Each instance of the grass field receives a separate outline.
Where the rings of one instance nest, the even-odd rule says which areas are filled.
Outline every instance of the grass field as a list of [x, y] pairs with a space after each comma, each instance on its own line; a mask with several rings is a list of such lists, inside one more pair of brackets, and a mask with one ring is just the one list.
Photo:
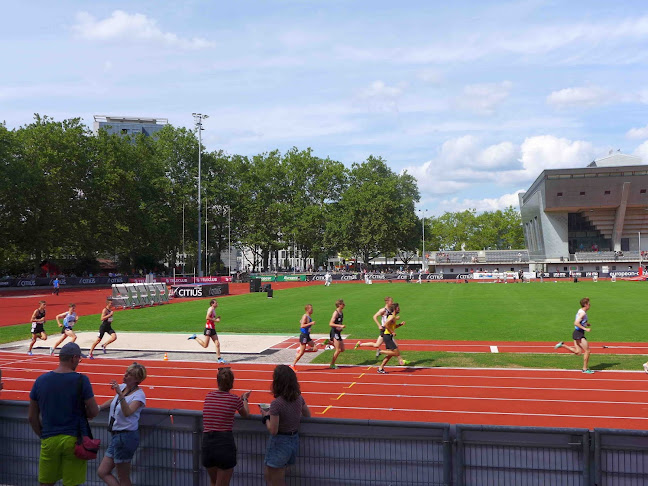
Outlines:
[[[373, 285], [351, 284], [335, 284], [329, 287], [311, 286], [275, 291], [273, 299], [268, 299], [265, 293], [253, 293], [219, 299], [218, 313], [223, 317], [217, 328], [221, 333], [296, 333], [305, 303], [312, 303], [314, 307], [313, 319], [317, 322], [312, 333], [326, 333], [336, 299], [345, 299], [344, 320], [350, 339], [375, 339], [378, 331], [371, 317], [383, 305], [384, 297], [390, 294], [401, 307], [401, 317], [408, 324], [399, 330], [398, 337], [402, 339], [521, 341], [570, 341], [574, 317], [582, 297], [590, 297], [592, 306], [588, 314], [593, 330], [587, 337], [594, 347], [596, 342], [647, 342], [644, 316], [648, 310], [647, 287], [644, 282], [578, 282], [564, 281], [526, 284], [435, 283], [431, 284], [377, 283]], [[165, 332], [202, 332], [208, 299], [150, 308], [121, 311], [116, 313], [113, 325], [116, 331]], [[0, 327], [0, 343], [29, 338], [29, 325]], [[97, 330], [99, 323], [98, 315], [82, 316], [76, 328], [80, 330]], [[435, 353], [424, 353], [420, 363], [439, 362]], [[48, 321], [45, 329], [51, 333], [57, 332], [54, 321]], [[471, 356], [471, 362], [488, 359]], [[355, 362], [363, 362], [361, 352]], [[351, 353], [345, 353], [345, 359], [351, 359]], [[520, 361], [519, 366], [533, 365]], [[510, 359], [499, 356], [496, 361]]]

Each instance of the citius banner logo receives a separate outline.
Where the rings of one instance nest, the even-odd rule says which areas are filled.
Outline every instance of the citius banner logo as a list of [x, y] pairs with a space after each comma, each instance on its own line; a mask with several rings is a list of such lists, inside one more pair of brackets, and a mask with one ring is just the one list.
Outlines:
[[209, 291], [209, 295], [212, 296], [221, 295], [222, 291], [221, 287], [212, 287]]
[[201, 287], [191, 288], [184, 288], [182, 287], [174, 289], [174, 296], [179, 298], [186, 297], [203, 297], [203, 292]]
[[82, 278], [79, 280], [79, 284], [95, 284], [96, 282], [95, 278]]

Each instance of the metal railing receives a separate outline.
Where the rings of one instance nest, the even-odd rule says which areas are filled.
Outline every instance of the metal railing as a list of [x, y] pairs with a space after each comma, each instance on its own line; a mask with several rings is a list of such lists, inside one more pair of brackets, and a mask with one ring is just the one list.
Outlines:
[[[492, 486], [536, 485], [635, 486], [648, 484], [648, 431], [567, 429], [528, 427], [510, 427], [311, 418], [303, 420], [300, 429], [300, 452], [296, 464], [288, 468], [287, 484], [294, 486], [367, 486], [371, 485]], [[145, 486], [209, 486], [208, 477], [200, 462], [202, 431], [202, 414], [197, 411], [145, 409], [140, 418], [140, 445], [132, 463], [131, 477], [134, 484]], [[27, 402], [0, 401], [0, 484], [16, 486], [37, 484], [40, 442], [27, 423]], [[231, 485], [263, 485], [264, 456], [268, 437], [267, 431], [258, 418], [236, 419], [234, 428], [238, 460]], [[91, 423], [94, 436], [103, 440], [98, 459], [89, 463], [86, 485], [103, 485], [95, 473], [109, 441], [106, 412]]]

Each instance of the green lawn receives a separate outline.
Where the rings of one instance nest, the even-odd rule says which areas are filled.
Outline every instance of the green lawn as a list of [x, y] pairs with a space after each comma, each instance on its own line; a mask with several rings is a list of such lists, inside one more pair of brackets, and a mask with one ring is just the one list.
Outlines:
[[[377, 330], [372, 318], [373, 313], [383, 305], [384, 297], [390, 294], [401, 306], [401, 316], [408, 324], [397, 332], [399, 339], [480, 340], [507, 341], [570, 341], [574, 317], [582, 297], [590, 297], [592, 306], [588, 314], [593, 329], [587, 336], [594, 350], [599, 343], [618, 341], [625, 342], [648, 342], [644, 317], [648, 312], [648, 301], [645, 297], [648, 286], [645, 282], [564, 282], [502, 284], [412, 283], [339, 284], [303, 287], [286, 290], [275, 290], [273, 299], [267, 299], [265, 292], [220, 298], [218, 312], [223, 318], [217, 329], [224, 333], [296, 333], [305, 303], [313, 303], [315, 326], [312, 333], [327, 333], [329, 321], [337, 298], [345, 299], [345, 333], [350, 334], [350, 340], [376, 338]], [[116, 313], [113, 325], [116, 331], [183, 332], [202, 332], [208, 303], [206, 299], [150, 308], [121, 311]], [[0, 343], [29, 338], [29, 324], [0, 328]], [[97, 330], [100, 325], [98, 315], [80, 317], [77, 330]], [[59, 332], [51, 319], [46, 325], [46, 332]], [[436, 353], [428, 353], [425, 363], [437, 362]]]

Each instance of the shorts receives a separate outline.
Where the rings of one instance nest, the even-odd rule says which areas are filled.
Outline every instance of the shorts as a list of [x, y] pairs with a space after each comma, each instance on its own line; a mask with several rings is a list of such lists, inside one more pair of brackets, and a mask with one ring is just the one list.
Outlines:
[[267, 466], [274, 468], [283, 468], [289, 465], [295, 464], [297, 455], [299, 448], [299, 435], [284, 435], [279, 434], [275, 435], [271, 435], [267, 444], [266, 455], [264, 462]]
[[380, 329], [380, 334], [378, 334], [382, 337], [384, 337], [385, 329], [385, 328], [381, 326]]
[[71, 327], [66, 327], [64, 326], [61, 330], [61, 334], [65, 334], [67, 330], [68, 331], [73, 331], [73, 328]]
[[578, 340], [583, 339], [585, 335], [585, 331], [581, 329], [575, 329], [572, 336], [574, 340]]
[[212, 337], [218, 340], [218, 336], [216, 330], [214, 329], [209, 328], [205, 328], [204, 333], [205, 336]]
[[336, 329], [332, 327], [330, 333], [330, 340], [333, 341], [333, 340], [342, 341], [341, 331]]
[[110, 443], [105, 453], [105, 456], [112, 458], [115, 464], [124, 463], [130, 463], [139, 444], [139, 433], [138, 429], [133, 431], [126, 431], [118, 433], [113, 433]]
[[232, 431], [214, 431], [203, 433], [202, 439], [201, 456], [202, 467], [211, 468], [216, 467], [220, 469], [229, 469], [234, 468], [237, 464], [237, 450]]
[[33, 334], [40, 334], [44, 332], [44, 324], [42, 323], [32, 323], [31, 332]]
[[73, 436], [65, 435], [57, 435], [41, 440], [38, 481], [41, 483], [48, 484], [54, 484], [61, 478], [64, 486], [79, 485], [86, 483], [87, 465], [87, 461], [77, 458], [74, 454], [74, 448], [77, 438]]
[[383, 338], [386, 349], [390, 350], [394, 350], [398, 349], [398, 347], [393, 338], [393, 335], [389, 334], [384, 334]]
[[100, 325], [98, 338], [102, 340], [103, 336], [107, 333], [111, 335], [115, 333], [115, 332], [112, 328], [112, 323], [110, 322], [105, 321]]
[[312, 342], [312, 337], [311, 339], [310, 333], [300, 333], [300, 335], [299, 340], [300, 344], [306, 344], [310, 342]]

